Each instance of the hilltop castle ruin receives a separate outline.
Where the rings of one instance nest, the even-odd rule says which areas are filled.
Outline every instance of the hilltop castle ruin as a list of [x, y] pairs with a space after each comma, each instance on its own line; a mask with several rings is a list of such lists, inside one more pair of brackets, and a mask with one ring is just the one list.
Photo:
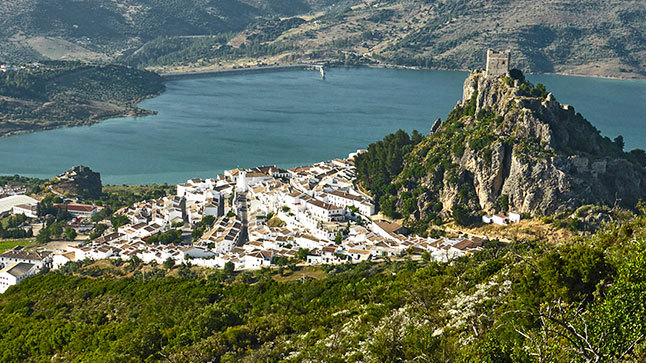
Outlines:
[[496, 77], [508, 74], [509, 70], [510, 58], [510, 50], [502, 51], [495, 51], [491, 49], [487, 49], [487, 54], [486, 69], [485, 76], [490, 77]]

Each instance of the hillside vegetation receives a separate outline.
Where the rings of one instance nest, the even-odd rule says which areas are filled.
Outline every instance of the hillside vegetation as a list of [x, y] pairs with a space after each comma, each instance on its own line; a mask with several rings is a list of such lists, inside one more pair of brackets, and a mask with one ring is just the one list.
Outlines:
[[151, 112], [137, 108], [136, 103], [146, 98], [158, 94], [164, 90], [164, 81], [160, 76], [152, 72], [116, 65], [96, 66], [73, 62], [63, 62], [49, 61], [39, 66], [16, 71], [0, 72], [0, 135], [31, 131], [64, 126], [71, 126], [91, 123], [108, 118], [129, 115], [143, 115]]
[[240, 0], [208, 1], [104, 0], [72, 1], [17, 0], [0, 9], [0, 28], [7, 30], [0, 35], [0, 60], [32, 60], [36, 57], [100, 60], [108, 59], [167, 71], [191, 68], [206, 68], [326, 60], [349, 64], [382, 63], [443, 69], [475, 69], [484, 64], [485, 48], [511, 49], [515, 65], [530, 72], [552, 72], [630, 78], [644, 78], [646, 66], [646, 4], [642, 1], [602, 2], [588, 0], [545, 2], [525, 0], [495, 1], [490, 0], [402, 1], [391, 0], [361, 2], [353, 0]]
[[293, 281], [277, 282], [278, 276], [268, 270], [239, 274], [218, 270], [207, 274], [206, 280], [187, 266], [155, 266], [141, 270], [139, 261], [123, 262], [117, 260], [85, 267], [85, 263], [70, 263], [60, 272], [52, 272], [23, 281], [0, 296], [0, 359], [4, 362], [45, 361], [82, 361], [105, 362], [149, 361], [240, 362], [276, 361], [377, 362], [418, 361], [540, 362], [645, 361], [646, 309], [643, 298], [646, 293], [646, 219], [643, 208], [638, 214], [609, 224], [589, 239], [576, 238], [557, 246], [540, 243], [486, 243], [483, 250], [448, 263], [402, 261], [374, 264], [324, 266], [321, 278], [311, 279], [295, 269]]

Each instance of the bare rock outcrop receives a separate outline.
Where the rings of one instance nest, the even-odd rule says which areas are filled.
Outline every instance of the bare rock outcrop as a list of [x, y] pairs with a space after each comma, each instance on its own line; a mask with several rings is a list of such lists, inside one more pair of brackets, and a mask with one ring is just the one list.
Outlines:
[[[398, 207], [405, 210], [406, 201], [414, 195], [419, 209], [410, 216], [421, 220], [437, 212], [437, 202], [442, 204], [442, 213], [449, 214], [456, 204], [473, 211], [495, 212], [502, 198], [507, 209], [522, 213], [549, 214], [575, 209], [581, 205], [599, 203], [610, 205], [634, 206], [636, 202], [646, 196], [646, 163], [633, 152], [627, 153], [622, 150], [624, 146], [605, 137], [569, 105], [562, 105], [541, 85], [534, 86], [523, 79], [513, 79], [508, 76], [488, 77], [475, 71], [464, 81], [463, 98], [445, 121], [416, 146], [404, 163], [404, 170], [395, 181], [398, 186]], [[426, 175], [412, 177], [423, 164]]]
[[[583, 203], [625, 204], [630, 205], [646, 195], [646, 177], [644, 167], [627, 156], [617, 144], [605, 137], [570, 106], [559, 104], [555, 97], [540, 87], [534, 87], [527, 82], [522, 83], [506, 77], [490, 78], [473, 72], [465, 81], [462, 106], [467, 108], [473, 101], [474, 115], [489, 112], [502, 119], [499, 125], [492, 125], [490, 130], [497, 139], [488, 146], [491, 157], [486, 161], [473, 152], [465, 152], [461, 159], [454, 158], [460, 172], [472, 173], [479, 207], [486, 211], [492, 211], [495, 202], [500, 195], [507, 195], [509, 203], [509, 208], [524, 213], [552, 213], [577, 207]], [[442, 202], [447, 208], [456, 202], [446, 192]], [[465, 117], [464, 123], [480, 123], [477, 117]]]
[[54, 178], [51, 185], [51, 189], [55, 192], [68, 197], [89, 198], [95, 198], [101, 196], [102, 192], [102, 185], [100, 175], [100, 173], [92, 171], [89, 167], [83, 166], [77, 166], [68, 170]]

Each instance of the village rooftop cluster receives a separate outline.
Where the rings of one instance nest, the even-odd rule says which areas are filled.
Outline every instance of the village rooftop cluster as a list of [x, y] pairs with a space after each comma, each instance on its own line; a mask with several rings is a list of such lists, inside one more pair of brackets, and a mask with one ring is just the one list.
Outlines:
[[[144, 262], [161, 264], [170, 259], [177, 264], [188, 263], [202, 267], [221, 268], [230, 262], [239, 270], [256, 269], [299, 257], [307, 264], [328, 264], [354, 262], [401, 256], [405, 253], [427, 253], [433, 260], [446, 261], [479, 250], [486, 239], [477, 237], [441, 238], [406, 236], [404, 227], [396, 223], [376, 218], [374, 202], [354, 186], [355, 170], [353, 160], [359, 151], [344, 158], [286, 170], [271, 165], [246, 170], [238, 169], [228, 170], [212, 179], [192, 179], [176, 186], [176, 194], [158, 199], [142, 201], [114, 213], [127, 217], [128, 223], [93, 240], [53, 253], [30, 253], [19, 248], [0, 254], [0, 291], [44, 266], [56, 269], [71, 261], [109, 259], [130, 259], [135, 256]], [[89, 217], [99, 212], [101, 207], [71, 203], [58, 205], [75, 216], [72, 226], [81, 232], [90, 229]], [[160, 243], [154, 238], [170, 231], [183, 235], [181, 239], [168, 244]], [[35, 203], [15, 205], [12, 212], [33, 215]], [[484, 217], [490, 222], [505, 224], [518, 218], [505, 216]], [[200, 236], [191, 237], [204, 220], [213, 221]]]
[[24, 65], [6, 64], [0, 64], [0, 72], [16, 71], [28, 69], [33, 68], [39, 68], [43, 65], [37, 62], [32, 62], [34, 63], [22, 64]]
[[0, 186], [0, 198], [4, 198], [9, 196], [18, 195], [22, 195], [26, 193], [28, 188], [20, 186], [4, 185], [6, 186]]

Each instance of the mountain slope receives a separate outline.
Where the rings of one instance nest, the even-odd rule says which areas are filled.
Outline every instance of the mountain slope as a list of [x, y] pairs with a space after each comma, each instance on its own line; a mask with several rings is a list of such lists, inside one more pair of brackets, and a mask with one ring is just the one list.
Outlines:
[[[444, 69], [474, 69], [484, 63], [482, 48], [510, 49], [519, 67], [532, 72], [552, 72], [632, 78], [644, 78], [646, 66], [646, 6], [643, 2], [631, 1], [610, 4], [596, 1], [556, 1], [538, 2], [526, 0], [495, 1], [487, 0], [452, 0], [431, 2], [386, 0], [378, 2], [368, 2], [349, 7], [336, 7], [317, 17], [303, 17], [307, 21], [295, 28], [291, 28], [268, 39], [256, 37], [257, 29], [251, 28], [239, 33], [230, 45], [236, 47], [243, 43], [247, 49], [254, 47], [283, 48], [279, 53], [258, 51], [246, 60], [250, 65], [259, 60], [265, 63], [300, 61], [335, 60], [348, 64], [367, 63], [383, 63]], [[232, 62], [215, 49], [211, 54], [200, 54], [201, 63], [216, 64], [225, 61]]]
[[[603, 203], [611, 205], [618, 204], [630, 207], [646, 195], [646, 155], [640, 150], [624, 153], [621, 137], [611, 142], [570, 106], [559, 104], [543, 85], [532, 86], [519, 72], [514, 72], [517, 79], [509, 77], [486, 77], [484, 72], [472, 72], [465, 81], [463, 99], [433, 133], [418, 142], [411, 142], [414, 146], [411, 151], [400, 156], [401, 164], [380, 163], [384, 156], [395, 152], [378, 153], [379, 147], [371, 145], [368, 152], [359, 156], [356, 161], [359, 180], [379, 199], [382, 210], [388, 215], [406, 217], [410, 224], [421, 223], [422, 230], [441, 215], [466, 211], [476, 213], [481, 210], [488, 212], [512, 210], [517, 212], [543, 215], [571, 210], [583, 204]], [[385, 138], [386, 143], [395, 145], [394, 149], [411, 148], [404, 143], [391, 143]], [[389, 164], [384, 179], [384, 164]]]
[[646, 5], [642, 2], [609, 3], [593, 1], [550, 1], [540, 2], [525, 0], [498, 1], [484, 0], [471, 1], [454, 0], [433, 2], [379, 2], [343, 13], [342, 19], [322, 19], [318, 28], [308, 30], [312, 33], [296, 39], [302, 44], [301, 49], [315, 49], [317, 43], [326, 42], [344, 44], [342, 50], [355, 52], [369, 59], [382, 60], [393, 63], [455, 69], [473, 69], [484, 63], [481, 48], [511, 49], [520, 68], [534, 72], [565, 72], [589, 74], [620, 74], [643, 73], [646, 68]]
[[[241, 31], [261, 17], [288, 16], [320, 9], [336, 1], [332, 0], [177, 0], [170, 1], [161, 0], [13, 0], [0, 8], [0, 27], [3, 31], [0, 40], [6, 47], [0, 54], [0, 59], [14, 60], [34, 56], [28, 51], [29, 47], [47, 57], [52, 54], [51, 49], [69, 41], [87, 50], [113, 57], [128, 49], [138, 48], [145, 42], [161, 36], [187, 36], [216, 34]], [[43, 36], [53, 44], [48, 47], [41, 46]], [[76, 53], [64, 55], [73, 59], [83, 56]]]
[[[392, 0], [359, 2], [352, 0], [198, 0], [191, 1], [129, 0], [54, 0], [16, 0], [0, 11], [0, 28], [7, 30], [0, 37], [0, 60], [31, 60], [38, 56], [92, 59], [118, 59], [121, 54], [128, 55], [156, 38], [172, 38], [175, 43], [162, 47], [143, 59], [124, 59], [131, 64], [143, 66], [190, 67], [215, 67], [245, 64], [326, 60], [338, 60], [344, 63], [384, 63], [445, 69], [474, 69], [483, 63], [482, 48], [511, 49], [520, 68], [533, 72], [552, 72], [643, 79], [646, 75], [646, 3], [641, 1], [602, 2], [589, 0], [549, 1], [512, 0], [500, 1], [485, 0], [401, 1]], [[265, 21], [276, 22], [275, 17], [297, 16], [303, 19], [302, 25], [286, 27], [264, 26]], [[231, 41], [227, 44], [237, 50], [244, 43], [244, 52], [221, 51], [223, 34]], [[190, 41], [180, 37], [217, 35], [219, 39]], [[190, 49], [189, 55], [182, 54], [181, 49]]]

